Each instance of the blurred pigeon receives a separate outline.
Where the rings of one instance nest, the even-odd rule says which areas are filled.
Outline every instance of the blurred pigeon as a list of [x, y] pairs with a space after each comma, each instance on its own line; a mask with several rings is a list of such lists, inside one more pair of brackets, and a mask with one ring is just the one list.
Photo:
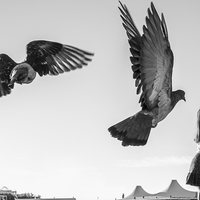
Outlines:
[[8, 55], [4, 54], [0, 54], [0, 97], [11, 93], [11, 89], [14, 87], [14, 83], [23, 84], [28, 84], [32, 82], [35, 78], [37, 72], [41, 76], [48, 75], [46, 74], [52, 75], [56, 75], [83, 67], [83, 66], [88, 64], [94, 54], [87, 52], [75, 47], [55, 42], [42, 40], [36, 40], [38, 41], [33, 41], [27, 44], [27, 56], [25, 61], [21, 63], [17, 63], [11, 59]]
[[157, 126], [157, 124], [161, 121], [171, 112], [178, 101], [182, 99], [185, 101], [185, 92], [181, 90], [172, 91], [172, 79], [173, 57], [173, 53], [170, 47], [170, 44], [168, 40], [168, 35], [167, 28], [163, 13], [161, 16], [161, 20], [152, 2], [151, 3], [151, 10], [148, 8], [148, 17], [146, 17], [146, 26], [143, 26], [143, 35], [141, 36], [132, 19], [127, 7], [120, 2], [121, 6], [120, 10], [124, 28], [125, 28], [130, 48], [131, 55], [130, 59], [132, 64], [133, 76], [135, 80], [135, 85], [137, 88], [137, 94], [141, 94], [139, 102], [142, 108], [138, 113], [112, 126], [108, 129], [112, 136], [122, 141], [122, 145], [126, 146], [130, 145], [135, 146], [146, 145], [151, 129]]

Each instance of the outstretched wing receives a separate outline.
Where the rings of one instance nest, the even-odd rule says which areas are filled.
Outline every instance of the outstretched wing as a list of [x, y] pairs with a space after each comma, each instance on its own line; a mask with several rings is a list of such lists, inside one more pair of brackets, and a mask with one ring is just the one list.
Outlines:
[[134, 23], [132, 18], [126, 6], [124, 5], [119, 1], [121, 8], [119, 6], [119, 9], [121, 13], [121, 15], [120, 15], [123, 21], [123, 23], [122, 23], [126, 31], [127, 37], [128, 35], [128, 40], [130, 47], [130, 51], [132, 55], [130, 58], [132, 65], [133, 74], [133, 78], [137, 80], [135, 80], [135, 85], [137, 88], [137, 94], [139, 94], [141, 90], [141, 82], [140, 59], [141, 43], [142, 39], [141, 36], [137, 28]]
[[9, 85], [10, 81], [10, 74], [12, 70], [12, 69], [18, 64], [14, 62], [8, 55], [4, 54], [0, 54], [0, 97], [4, 96], [11, 93], [11, 89], [15, 86], [12, 84], [13, 85]]
[[57, 75], [61, 73], [67, 72], [74, 69], [81, 68], [85, 65], [87, 65], [90, 60], [91, 62], [91, 58], [94, 54], [82, 50], [75, 47], [55, 42], [40, 40], [36, 41], [34, 41], [30, 42], [27, 46], [27, 56], [26, 60], [34, 69], [41, 76], [49, 74], [52, 75]]
[[[152, 10], [148, 9], [148, 17], [146, 17], [146, 28], [144, 25], [143, 28], [144, 33], [141, 38], [141, 36], [131, 17], [131, 16], [126, 6], [120, 3], [122, 8], [119, 8], [121, 12], [121, 17], [123, 21], [123, 25], [125, 29], [127, 34], [130, 47], [130, 51], [132, 55], [130, 58], [131, 59], [133, 74], [133, 78], [136, 79], [135, 84], [137, 88], [137, 94], [140, 94], [142, 87], [142, 93], [140, 97], [141, 106], [150, 110], [157, 106], [159, 99], [159, 94], [164, 94], [163, 99], [165, 95], [170, 98], [172, 85], [171, 80], [172, 75], [173, 59], [173, 54], [170, 48], [168, 37], [167, 29], [163, 14], [161, 20], [152, 2], [151, 4], [151, 9]], [[164, 92], [162, 91], [164, 88]]]
[[[145, 100], [145, 105], [151, 110], [157, 105], [161, 97], [163, 104], [165, 100], [168, 101], [171, 96], [172, 86], [172, 78], [173, 58], [173, 54], [170, 48], [170, 45], [168, 39], [168, 34], [166, 24], [164, 19], [164, 15], [162, 13], [161, 20], [152, 2], [151, 4], [151, 9], [152, 10], [148, 9], [148, 17], [146, 17], [146, 26], [147, 27], [143, 26], [143, 31], [144, 33], [142, 37], [141, 54], [141, 65], [140, 69], [141, 71], [141, 77], [142, 87], [143, 93], [141, 101]], [[168, 97], [167, 98], [163, 100], [164, 97]]]

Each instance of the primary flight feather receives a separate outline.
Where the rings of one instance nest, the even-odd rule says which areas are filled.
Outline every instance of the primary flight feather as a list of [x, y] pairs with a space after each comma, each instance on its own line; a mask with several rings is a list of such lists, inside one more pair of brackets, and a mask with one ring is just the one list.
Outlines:
[[83, 67], [83, 66], [88, 64], [94, 54], [69, 45], [67, 45], [56, 42], [41, 40], [37, 40], [31, 42], [27, 44], [27, 56], [25, 62], [17, 63], [11, 59], [8, 55], [4, 54], [0, 54], [0, 97], [11, 93], [11, 89], [14, 87], [14, 83], [23, 84], [28, 84], [32, 82], [35, 78], [37, 73], [41, 76], [48, 75], [46, 74], [52, 75], [56, 75]]
[[168, 32], [163, 13], [160, 18], [152, 2], [151, 3], [151, 9], [148, 7], [148, 17], [146, 17], [146, 26], [143, 26], [143, 34], [141, 35], [136, 27], [128, 10], [127, 7], [120, 2], [121, 7], [119, 9], [121, 13], [122, 23], [126, 31], [130, 48], [131, 55], [130, 59], [132, 64], [133, 78], [135, 81], [135, 85], [137, 88], [137, 94], [141, 93], [139, 102], [142, 108], [138, 113], [112, 126], [108, 129], [112, 136], [122, 141], [122, 145], [126, 146], [130, 145], [135, 146], [146, 145], [152, 127], [156, 127], [158, 123], [164, 119], [172, 110], [178, 101], [182, 99], [185, 100], [185, 92], [181, 90], [172, 91], [172, 79], [173, 59], [173, 55], [168, 38]]

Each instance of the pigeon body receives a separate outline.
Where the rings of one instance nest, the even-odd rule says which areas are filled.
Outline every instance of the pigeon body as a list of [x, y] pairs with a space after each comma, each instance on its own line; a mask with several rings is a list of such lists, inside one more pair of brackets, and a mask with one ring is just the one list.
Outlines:
[[35, 78], [37, 73], [41, 76], [50, 75], [56, 75], [83, 67], [83, 66], [88, 64], [94, 54], [80, 49], [75, 47], [55, 42], [42, 40], [37, 40], [31, 42], [27, 44], [27, 56], [25, 61], [21, 63], [17, 63], [11, 59], [8, 55], [4, 54], [0, 54], [0, 97], [11, 93], [11, 91], [14, 87], [14, 83], [23, 84], [28, 84], [32, 82]]
[[163, 13], [161, 16], [161, 20], [152, 2], [151, 4], [151, 10], [148, 8], [148, 17], [146, 17], [146, 26], [143, 26], [143, 35], [141, 35], [136, 27], [126, 6], [121, 4], [120, 10], [124, 28], [125, 28], [130, 48], [131, 55], [130, 59], [132, 64], [133, 75], [133, 79], [135, 79], [135, 85], [137, 88], [137, 94], [141, 94], [139, 102], [142, 108], [137, 114], [122, 121], [117, 124], [112, 126], [108, 129], [112, 136], [122, 141], [122, 145], [126, 146], [130, 145], [135, 146], [146, 145], [152, 127], [156, 127], [159, 122], [166, 118], [166, 117], [173, 109], [179, 100], [185, 100], [185, 92], [181, 90], [172, 91], [172, 79], [173, 59], [173, 55], [168, 38], [167, 28]]

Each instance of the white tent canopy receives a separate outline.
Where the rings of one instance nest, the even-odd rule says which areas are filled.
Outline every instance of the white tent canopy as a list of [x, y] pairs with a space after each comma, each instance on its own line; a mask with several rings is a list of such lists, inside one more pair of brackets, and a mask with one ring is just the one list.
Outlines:
[[136, 187], [132, 193], [124, 199], [131, 199], [135, 197], [141, 197], [150, 196], [152, 195], [148, 193], [140, 186], [136, 186]]
[[177, 180], [172, 180], [169, 186], [162, 192], [156, 194], [155, 196], [173, 197], [181, 197], [185, 198], [183, 197], [193, 198], [197, 197], [197, 192], [189, 191], [181, 187], [179, 183], [178, 184]]
[[169, 186], [163, 191], [155, 194], [151, 194], [147, 192], [140, 186], [136, 186], [136, 187], [132, 193], [123, 199], [131, 200], [132, 199], [149, 197], [147, 198], [158, 198], [159, 200], [159, 196], [161, 198], [189, 198], [187, 199], [197, 198], [197, 192], [189, 191], [181, 187], [177, 180], [172, 180]]

